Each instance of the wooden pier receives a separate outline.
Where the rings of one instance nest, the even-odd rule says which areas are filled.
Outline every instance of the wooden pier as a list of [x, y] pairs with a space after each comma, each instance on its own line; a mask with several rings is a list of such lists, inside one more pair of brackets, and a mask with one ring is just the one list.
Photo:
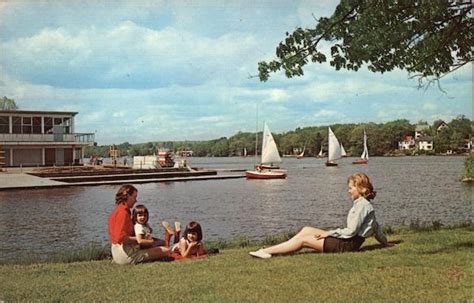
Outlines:
[[70, 171], [56, 172], [30, 172], [26, 173], [22, 172], [7, 172], [0, 174], [0, 191], [27, 189], [52, 188], [74, 186], [120, 185], [125, 183], [136, 184], [160, 182], [175, 182], [192, 181], [215, 180], [243, 178], [244, 174], [218, 174], [216, 170], [199, 170], [195, 171], [183, 170], [154, 170], [139, 170], [135, 171], [130, 169], [125, 171], [118, 171], [74, 172]]

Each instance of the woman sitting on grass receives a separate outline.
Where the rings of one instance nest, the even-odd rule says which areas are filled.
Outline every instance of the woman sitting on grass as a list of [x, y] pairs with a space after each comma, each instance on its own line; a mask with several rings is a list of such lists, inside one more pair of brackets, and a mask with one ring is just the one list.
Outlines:
[[305, 227], [290, 239], [280, 244], [248, 253], [252, 256], [265, 259], [270, 258], [276, 254], [284, 254], [297, 252], [303, 248], [311, 248], [319, 252], [334, 253], [354, 251], [358, 251], [366, 238], [373, 235], [384, 246], [388, 245], [387, 240], [382, 231], [381, 227], [376, 221], [374, 208], [369, 201], [376, 197], [376, 193], [368, 177], [362, 173], [355, 173], [348, 178], [348, 192], [353, 202], [353, 205], [349, 212], [347, 219], [347, 227], [343, 228], [327, 231], [311, 227]]
[[149, 261], [157, 260], [166, 256], [169, 250], [166, 246], [155, 246], [155, 240], [142, 241], [142, 248], [134, 234], [134, 229], [133, 222], [131, 217], [130, 210], [136, 202], [138, 190], [132, 185], [123, 185], [117, 192], [115, 198], [116, 206], [110, 215], [108, 222], [109, 234], [112, 244], [111, 249], [113, 261], [118, 264], [134, 264]]

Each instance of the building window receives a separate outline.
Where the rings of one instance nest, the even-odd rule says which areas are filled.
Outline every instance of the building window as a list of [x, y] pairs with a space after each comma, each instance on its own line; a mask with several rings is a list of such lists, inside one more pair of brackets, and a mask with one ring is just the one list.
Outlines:
[[54, 118], [54, 124], [55, 126], [63, 124], [62, 123], [62, 118]]
[[41, 126], [41, 117], [34, 117], [32, 118], [33, 134], [40, 134], [42, 133]]
[[53, 118], [49, 117], [45, 117], [44, 120], [44, 133], [47, 134], [52, 134], [53, 132]]
[[71, 119], [68, 117], [64, 117], [63, 119], [64, 133], [66, 134], [70, 134], [71, 132]]
[[0, 133], [4, 134], [8, 134], [9, 132], [9, 117], [7, 116], [0, 116]]
[[22, 133], [25, 134], [31, 134], [32, 132], [32, 118], [30, 117], [23, 117], [22, 120]]
[[13, 116], [12, 119], [13, 129], [13, 133], [16, 134], [21, 134], [22, 132], [22, 118], [19, 116]]

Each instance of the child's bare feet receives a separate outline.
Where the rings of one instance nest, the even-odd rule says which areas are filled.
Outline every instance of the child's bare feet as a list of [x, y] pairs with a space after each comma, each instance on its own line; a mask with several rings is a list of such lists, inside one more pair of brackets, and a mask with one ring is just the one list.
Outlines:
[[181, 229], [181, 223], [179, 222], [175, 222], [175, 232], [179, 233]]
[[172, 235], [174, 232], [171, 228], [168, 222], [164, 221], [163, 220], [162, 225], [169, 234]]

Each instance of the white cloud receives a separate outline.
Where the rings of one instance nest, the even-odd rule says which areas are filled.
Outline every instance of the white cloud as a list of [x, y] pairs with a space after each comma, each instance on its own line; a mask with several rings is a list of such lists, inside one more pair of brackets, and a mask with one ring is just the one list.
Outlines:
[[313, 117], [318, 119], [322, 118], [325, 119], [338, 118], [342, 118], [343, 116], [342, 114], [336, 111], [326, 110], [321, 110], [312, 115], [314, 116]]
[[[291, 31], [297, 26], [311, 26], [315, 23], [311, 14], [329, 15], [339, 1], [254, 1], [240, 0], [218, 5], [213, 1], [202, 1], [194, 3], [174, 1], [115, 1], [112, 8], [107, 1], [84, 1], [60, 2], [26, 0], [1, 2], [0, 17], [0, 86], [1, 94], [14, 98], [22, 109], [77, 111], [76, 132], [97, 132], [96, 139], [100, 145], [128, 141], [134, 143], [162, 140], [202, 140], [234, 135], [237, 131], [254, 131], [258, 106], [259, 123], [266, 119], [274, 132], [284, 132], [299, 127], [337, 123], [376, 122], [405, 118], [415, 122], [433, 117], [454, 117], [460, 114], [472, 117], [472, 66], [467, 66], [443, 79], [442, 86], [448, 93], [442, 93], [435, 87], [425, 91], [416, 89], [417, 80], [408, 80], [406, 72], [397, 70], [383, 75], [372, 73], [363, 68], [358, 72], [336, 71], [328, 63], [306, 65], [304, 76], [288, 79], [280, 72], [273, 74], [268, 82], [262, 83], [247, 76], [256, 74], [257, 62], [274, 56], [275, 48], [284, 37], [285, 31]], [[328, 44], [322, 43], [321, 48], [327, 52]]]
[[434, 111], [438, 108], [436, 104], [432, 102], [425, 102], [423, 105], [423, 109], [427, 111]]

